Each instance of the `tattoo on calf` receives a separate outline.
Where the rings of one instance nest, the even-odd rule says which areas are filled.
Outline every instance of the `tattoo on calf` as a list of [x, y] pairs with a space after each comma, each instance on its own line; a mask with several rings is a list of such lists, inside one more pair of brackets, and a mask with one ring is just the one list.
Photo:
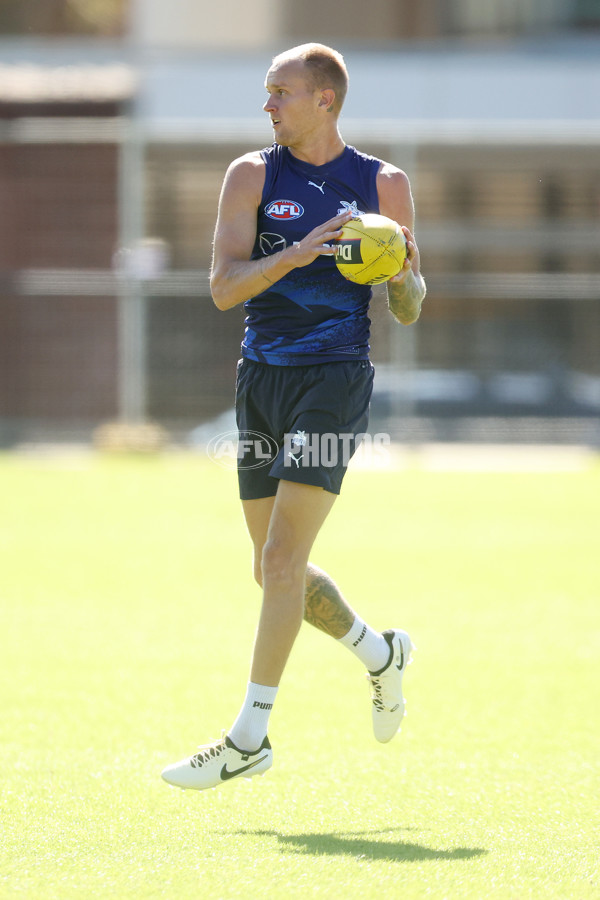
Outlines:
[[309, 566], [307, 570], [304, 619], [310, 624], [336, 639], [343, 637], [349, 630], [355, 618], [355, 614], [344, 599], [336, 585], [326, 573], [313, 566]]

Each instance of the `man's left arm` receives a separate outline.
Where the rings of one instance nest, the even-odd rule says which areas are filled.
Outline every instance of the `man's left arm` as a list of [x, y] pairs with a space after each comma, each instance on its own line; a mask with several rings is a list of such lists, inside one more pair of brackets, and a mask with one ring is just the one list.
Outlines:
[[377, 187], [381, 214], [390, 218], [400, 224], [406, 238], [407, 254], [403, 267], [398, 274], [387, 282], [388, 298], [388, 305], [391, 312], [398, 321], [406, 325], [413, 324], [419, 317], [426, 290], [425, 282], [420, 272], [420, 255], [413, 232], [414, 228], [414, 205], [408, 178], [404, 172], [387, 163], [382, 163], [377, 176]]

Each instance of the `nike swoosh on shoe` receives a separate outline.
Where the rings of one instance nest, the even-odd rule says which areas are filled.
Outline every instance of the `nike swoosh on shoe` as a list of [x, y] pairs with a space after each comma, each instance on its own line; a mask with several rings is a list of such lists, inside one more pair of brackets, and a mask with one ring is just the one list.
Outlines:
[[257, 760], [249, 764], [238, 769], [230, 772], [225, 764], [221, 771], [220, 776], [223, 781], [230, 779], [242, 774], [246, 771], [254, 767], [260, 763], [267, 758], [266, 753], [264, 756]]

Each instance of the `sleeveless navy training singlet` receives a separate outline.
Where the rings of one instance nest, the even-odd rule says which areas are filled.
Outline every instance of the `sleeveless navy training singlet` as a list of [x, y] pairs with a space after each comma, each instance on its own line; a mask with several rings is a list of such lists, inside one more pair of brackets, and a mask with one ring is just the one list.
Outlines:
[[[338, 271], [333, 256], [321, 255], [309, 265], [295, 269], [243, 305], [247, 314], [241, 354], [248, 359], [274, 365], [304, 365], [326, 362], [368, 358], [370, 321], [367, 317], [372, 288], [347, 281]], [[358, 213], [379, 213], [376, 178], [381, 162], [347, 145], [340, 156], [322, 166], [314, 166], [295, 158], [286, 147], [276, 144], [260, 152], [266, 167], [265, 183], [257, 218], [257, 236], [251, 259], [272, 254], [301, 239], [314, 228], [347, 209]]]

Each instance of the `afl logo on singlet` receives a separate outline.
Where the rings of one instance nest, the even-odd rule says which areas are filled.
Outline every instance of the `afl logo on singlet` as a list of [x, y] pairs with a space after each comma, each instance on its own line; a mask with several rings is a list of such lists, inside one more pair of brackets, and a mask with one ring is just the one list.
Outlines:
[[285, 200], [276, 200], [269, 203], [265, 209], [265, 214], [272, 219], [281, 220], [289, 220], [298, 218], [302, 216], [304, 212], [303, 208], [300, 204], [293, 201]]

